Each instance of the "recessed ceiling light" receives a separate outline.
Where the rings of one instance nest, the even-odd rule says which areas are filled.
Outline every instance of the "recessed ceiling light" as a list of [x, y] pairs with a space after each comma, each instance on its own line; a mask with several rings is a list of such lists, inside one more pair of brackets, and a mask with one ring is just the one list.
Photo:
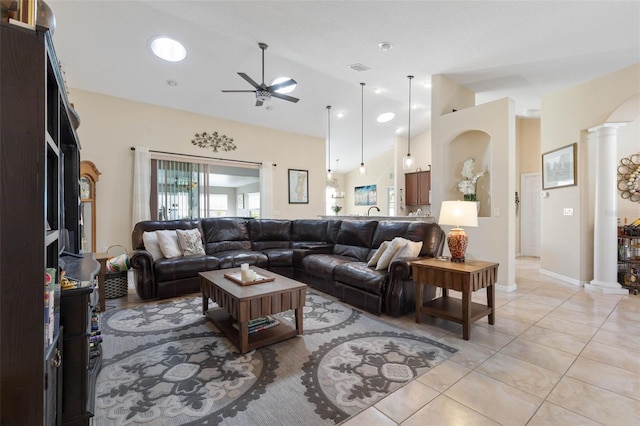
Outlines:
[[386, 42], [382, 42], [378, 44], [379, 48], [384, 51], [388, 51], [393, 47], [390, 43]]
[[385, 123], [391, 120], [395, 117], [395, 114], [391, 112], [387, 112], [379, 115], [376, 120], [380, 123]]
[[[281, 88], [277, 90], [275, 90], [275, 92], [283, 94], [289, 93], [293, 91], [297, 86], [297, 82], [293, 84], [289, 85]], [[289, 77], [278, 77], [271, 82], [270, 86], [280, 83], [284, 82], [292, 79]]]
[[428, 81], [424, 83], [425, 88], [429, 89], [433, 86], [432, 85], [431, 81]]
[[396, 134], [398, 134], [404, 131], [404, 128], [402, 127], [398, 127], [395, 131]]
[[379, 94], [383, 92], [382, 91], [380, 88], [376, 88], [374, 91], [375, 94]]
[[171, 62], [178, 62], [183, 60], [186, 56], [186, 50], [184, 46], [176, 40], [163, 36], [158, 36], [150, 40], [150, 49], [155, 55], [164, 60]]
[[337, 112], [336, 115], [337, 118], [342, 118], [344, 117], [344, 113], [342, 112]]

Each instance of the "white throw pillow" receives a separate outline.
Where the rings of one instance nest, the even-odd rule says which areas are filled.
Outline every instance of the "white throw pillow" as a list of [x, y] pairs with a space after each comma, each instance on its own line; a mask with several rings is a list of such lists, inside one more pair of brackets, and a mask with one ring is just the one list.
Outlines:
[[158, 230], [156, 232], [161, 250], [165, 258], [173, 258], [182, 256], [182, 252], [179, 246], [177, 234], [175, 230]]
[[399, 250], [395, 253], [392, 259], [389, 263], [389, 267], [394, 260], [402, 258], [413, 258], [418, 256], [422, 247], [423, 242], [416, 242], [407, 240], [406, 244]]
[[376, 266], [376, 270], [386, 269], [389, 265], [394, 256], [397, 251], [404, 247], [404, 245], [409, 241], [399, 237], [395, 237], [391, 242], [378, 261]]
[[379, 260], [382, 255], [386, 250], [391, 242], [389, 241], [383, 241], [377, 250], [367, 264], [367, 266], [374, 267], [376, 266]]
[[151, 232], [143, 232], [143, 241], [145, 249], [151, 254], [153, 260], [156, 261], [160, 259], [165, 258], [160, 248], [157, 236], [155, 231]]
[[202, 238], [200, 233], [198, 229], [193, 229], [189, 230], [176, 230], [178, 241], [179, 246], [182, 251], [183, 256], [204, 255], [205, 251], [202, 242]]

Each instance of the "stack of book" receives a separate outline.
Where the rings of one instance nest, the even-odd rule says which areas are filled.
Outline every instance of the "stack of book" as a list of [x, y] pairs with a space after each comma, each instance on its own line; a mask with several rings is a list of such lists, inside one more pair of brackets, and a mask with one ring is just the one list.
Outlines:
[[[280, 321], [270, 316], [265, 316], [248, 321], [248, 330], [249, 334], [252, 334], [275, 326], [279, 325]], [[237, 329], [239, 329], [239, 323], [234, 323], [233, 326]]]

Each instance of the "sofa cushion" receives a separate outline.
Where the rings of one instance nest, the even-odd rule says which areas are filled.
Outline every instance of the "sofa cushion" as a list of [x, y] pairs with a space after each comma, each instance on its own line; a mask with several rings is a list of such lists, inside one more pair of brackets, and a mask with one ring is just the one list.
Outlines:
[[154, 221], [142, 221], [135, 224], [132, 234], [132, 250], [140, 250], [145, 248], [143, 238], [144, 232], [154, 232], [158, 230], [194, 229], [200, 228], [200, 220], [183, 219], [185, 220]]
[[228, 218], [210, 218], [202, 219], [201, 222], [205, 244], [205, 252], [211, 255], [222, 252], [237, 250], [246, 251], [252, 251], [247, 222], [252, 219], [234, 218]]
[[287, 220], [264, 219], [254, 220], [248, 222], [249, 235], [254, 250], [262, 250], [272, 248], [289, 248], [291, 237], [291, 221]]
[[268, 257], [263, 253], [250, 250], [230, 250], [226, 251], [216, 252], [213, 256], [219, 260], [221, 269], [226, 269], [236, 267], [240, 267], [241, 263], [246, 263], [260, 267], [265, 269], [268, 265]]
[[427, 256], [434, 257], [438, 255], [441, 248], [441, 243], [443, 236], [443, 231], [437, 224], [425, 222], [393, 221], [380, 221], [373, 236], [372, 247], [376, 248], [383, 242], [399, 236], [412, 241], [421, 241], [424, 243], [418, 256]]
[[268, 257], [268, 267], [291, 267], [293, 264], [293, 249], [287, 248], [283, 249], [275, 248], [270, 249], [260, 250]]
[[220, 263], [218, 259], [212, 256], [202, 255], [197, 256], [191, 256], [165, 259], [161, 259], [155, 262], [153, 267], [156, 282], [171, 281], [187, 278], [197, 277], [199, 272], [210, 270], [215, 270], [220, 269]]
[[363, 262], [351, 262], [337, 265], [334, 270], [334, 280], [350, 286], [358, 288], [370, 293], [378, 295], [383, 295], [389, 275], [387, 269], [380, 270], [376, 270], [368, 266]]
[[334, 269], [338, 264], [349, 263], [356, 261], [355, 258], [330, 254], [312, 254], [314, 255], [309, 255], [303, 258], [302, 262], [303, 268], [307, 274], [318, 277], [323, 277], [325, 280], [332, 281]]
[[367, 260], [371, 245], [373, 235], [378, 223], [377, 221], [359, 220], [344, 220], [341, 223], [333, 253], [340, 256], [344, 256], [356, 258], [359, 261], [365, 262]]
[[400, 237], [395, 237], [390, 243], [378, 261], [376, 265], [375, 269], [380, 270], [386, 269], [389, 265], [397, 252], [405, 246], [408, 241]]
[[300, 248], [315, 244], [334, 244], [340, 227], [341, 221], [331, 220], [298, 219], [291, 222], [291, 243], [293, 248]]

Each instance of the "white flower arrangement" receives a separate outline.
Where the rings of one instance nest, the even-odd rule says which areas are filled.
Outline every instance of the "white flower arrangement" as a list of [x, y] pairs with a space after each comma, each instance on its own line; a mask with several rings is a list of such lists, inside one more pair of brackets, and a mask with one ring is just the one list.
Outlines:
[[461, 174], [465, 179], [459, 182], [458, 186], [458, 190], [463, 194], [465, 201], [476, 201], [476, 187], [478, 179], [483, 176], [487, 173], [487, 169], [474, 174], [475, 163], [475, 159], [468, 159], [464, 162]]

